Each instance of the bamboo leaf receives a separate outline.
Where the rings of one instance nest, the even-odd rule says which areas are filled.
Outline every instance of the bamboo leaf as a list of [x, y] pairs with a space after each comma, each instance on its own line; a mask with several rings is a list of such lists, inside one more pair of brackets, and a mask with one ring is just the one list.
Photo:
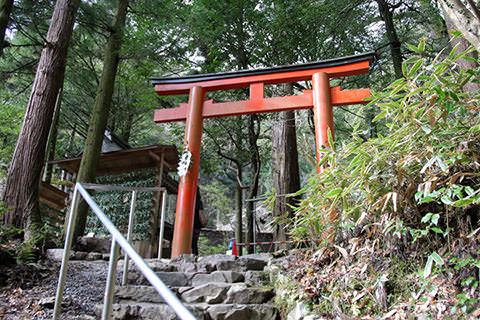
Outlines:
[[338, 189], [334, 189], [328, 192], [325, 196], [325, 197], [330, 198], [338, 195], [342, 193], [343, 189], [341, 188], [336, 188]]
[[423, 274], [424, 278], [425, 279], [430, 276], [432, 268], [433, 262], [433, 260], [432, 256], [429, 256], [427, 260], [427, 262], [425, 266]]
[[434, 251], [431, 255], [432, 259], [434, 260], [436, 264], [440, 266], [444, 265], [444, 261], [443, 260], [439, 254], [435, 252]]

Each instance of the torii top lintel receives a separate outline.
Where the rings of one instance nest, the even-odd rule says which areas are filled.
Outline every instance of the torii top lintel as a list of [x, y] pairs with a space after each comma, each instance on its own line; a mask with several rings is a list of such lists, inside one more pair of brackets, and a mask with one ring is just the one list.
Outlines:
[[[253, 70], [234, 71], [222, 73], [191, 75], [179, 77], [155, 78], [150, 79], [158, 95], [172, 95], [187, 94], [193, 86], [201, 86], [205, 92], [246, 87], [250, 87], [250, 100], [233, 102], [215, 103], [210, 100], [205, 102], [202, 117], [207, 118], [246, 114], [312, 108], [312, 90], [305, 90], [303, 94], [292, 96], [268, 98], [264, 98], [264, 85], [311, 80], [314, 73], [325, 72], [331, 78], [357, 75], [369, 72], [370, 62], [376, 57], [373, 52], [326, 60], [310, 63]], [[331, 90], [332, 105], [343, 105], [364, 103], [363, 99], [370, 96], [369, 89], [343, 90], [337, 87]], [[154, 120], [156, 123], [186, 120], [186, 104], [181, 104], [180, 108], [160, 109], [155, 111]]]

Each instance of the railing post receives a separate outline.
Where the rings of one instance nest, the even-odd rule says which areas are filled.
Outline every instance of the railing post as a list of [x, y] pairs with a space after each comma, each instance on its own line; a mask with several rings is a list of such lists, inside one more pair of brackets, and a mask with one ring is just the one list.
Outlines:
[[[127, 240], [129, 244], [132, 244], [132, 237], [134, 220], [136, 203], [137, 195], [137, 191], [132, 191], [132, 196], [130, 209], [128, 227], [127, 236]], [[124, 257], [124, 264], [122, 280], [122, 286], [124, 286], [127, 284], [128, 276], [128, 256], [125, 252]]]
[[55, 301], [53, 316], [53, 320], [58, 320], [60, 315], [62, 299], [63, 299], [63, 294], [66, 277], [71, 246], [75, 224], [76, 214], [77, 214], [79, 193], [78, 188], [78, 182], [75, 186], [71, 206], [66, 232], [65, 243], [60, 272]]
[[119, 251], [119, 247], [116, 241], [112, 234], [112, 241], [110, 254], [109, 267], [108, 271], [106, 289], [105, 288], [104, 304], [102, 314], [102, 320], [110, 320], [111, 318], [113, 299], [114, 291], [116, 276], [116, 271]]
[[159, 235], [158, 254], [158, 258], [156, 259], [160, 260], [162, 258], [163, 240], [164, 233], [165, 213], [167, 197], [167, 191], [165, 190], [163, 191], [162, 202], [161, 214], [160, 231]]

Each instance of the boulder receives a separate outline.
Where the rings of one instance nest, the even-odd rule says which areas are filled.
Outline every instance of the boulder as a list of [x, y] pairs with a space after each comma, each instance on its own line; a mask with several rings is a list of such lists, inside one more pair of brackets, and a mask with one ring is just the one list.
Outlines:
[[158, 272], [156, 273], [163, 282], [169, 287], [182, 287], [189, 286], [190, 282], [190, 278], [186, 273], [182, 272]]
[[84, 236], [82, 237], [78, 237], [77, 239], [76, 246], [75, 248], [81, 251], [85, 251], [90, 252], [94, 251], [97, 252], [106, 253], [110, 252], [111, 242], [111, 240], [107, 238], [94, 237], [90, 236]]
[[96, 252], [89, 252], [86, 257], [86, 260], [89, 261], [102, 260], [103, 258], [103, 257], [102, 253]]
[[226, 298], [226, 294], [230, 287], [228, 284], [222, 283], [208, 283], [203, 285], [196, 287], [184, 292], [181, 296], [182, 300], [188, 303], [199, 302], [206, 302], [212, 304], [220, 303]]
[[[47, 249], [46, 254], [46, 258], [52, 261], [62, 262], [64, 250], [63, 248], [57, 248], [55, 249]], [[75, 257], [75, 251], [71, 250], [70, 252], [69, 259], [74, 259]]]
[[275, 320], [277, 317], [277, 310], [273, 306], [269, 305], [232, 305], [224, 304], [222, 305], [214, 305], [208, 308], [208, 313], [211, 319], [216, 320], [246, 320], [244, 319], [253, 320]]
[[268, 282], [268, 274], [267, 274], [263, 271], [250, 271], [252, 270], [245, 272], [245, 283], [250, 286], [263, 286], [267, 284]]
[[227, 293], [227, 298], [224, 303], [249, 304], [260, 304], [268, 302], [272, 298], [274, 297], [274, 292], [272, 288], [247, 287], [247, 285], [243, 283], [239, 283], [231, 286]]
[[76, 251], [74, 257], [75, 260], [85, 260], [88, 254], [88, 252], [80, 251]]
[[243, 256], [238, 259], [238, 264], [243, 267], [247, 270], [263, 270], [266, 265], [268, 260], [260, 256], [248, 255], [247, 256]]
[[216, 271], [209, 274], [195, 274], [192, 280], [192, 286], [199, 286], [208, 283], [231, 283], [240, 282], [244, 280], [244, 275], [241, 273], [233, 271]]
[[236, 256], [223, 254], [217, 254], [213, 255], [199, 258], [198, 265], [198, 271], [211, 272], [217, 270], [232, 270], [227, 267], [230, 266], [234, 266], [237, 258]]

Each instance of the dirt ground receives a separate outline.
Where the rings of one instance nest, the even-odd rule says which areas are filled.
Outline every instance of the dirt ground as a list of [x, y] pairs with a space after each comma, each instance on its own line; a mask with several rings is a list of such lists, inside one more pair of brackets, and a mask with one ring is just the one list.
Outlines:
[[[37, 263], [21, 264], [0, 267], [0, 319], [4, 320], [43, 319], [51, 319], [52, 315], [58, 279], [60, 264], [42, 260]], [[61, 315], [61, 319], [86, 319], [82, 316], [95, 316], [95, 305], [102, 302], [105, 287], [108, 262], [100, 261], [70, 261], [68, 270]]]

